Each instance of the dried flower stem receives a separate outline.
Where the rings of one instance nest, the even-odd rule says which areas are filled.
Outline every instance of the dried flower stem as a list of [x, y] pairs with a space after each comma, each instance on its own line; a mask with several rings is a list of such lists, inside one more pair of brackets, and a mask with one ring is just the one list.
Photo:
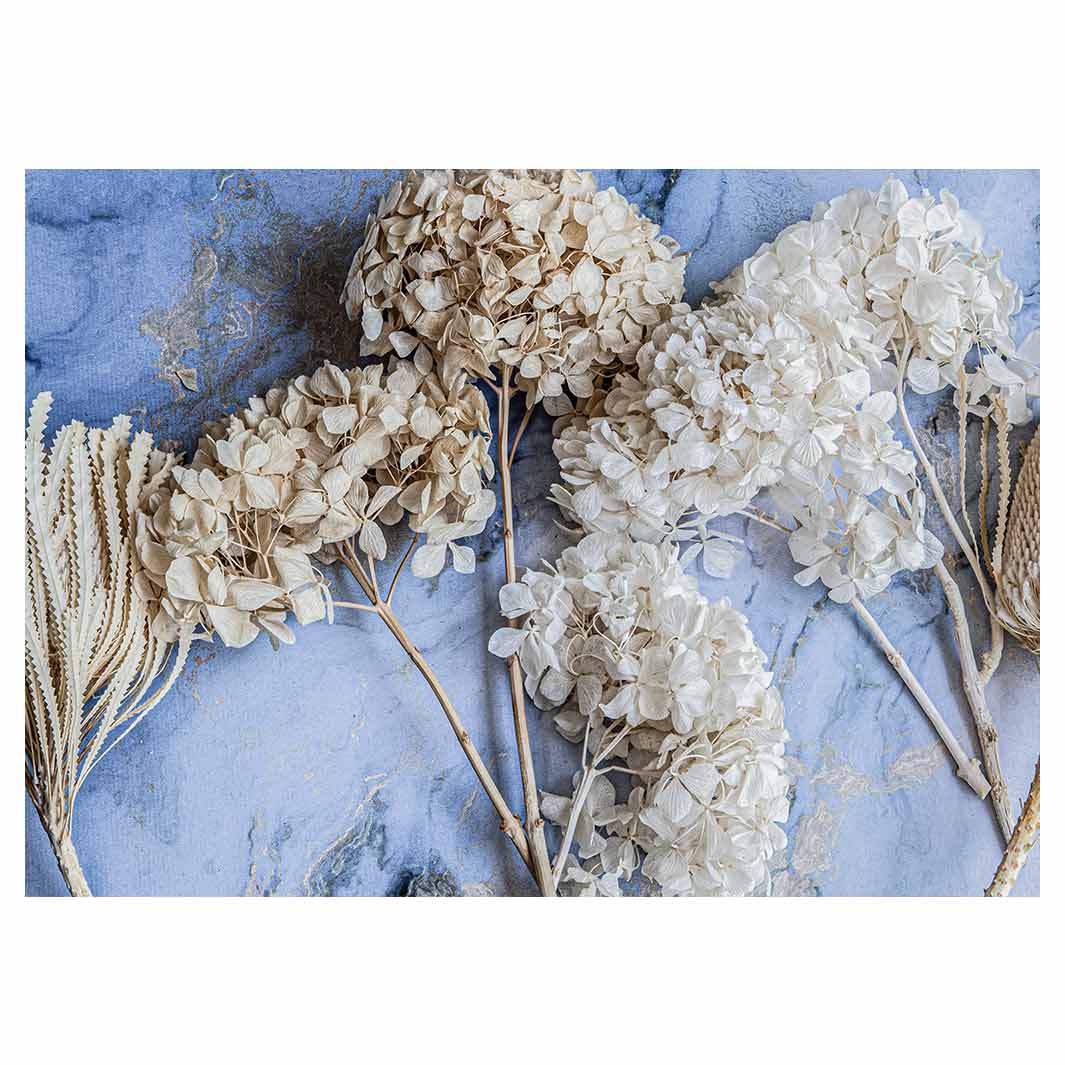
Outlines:
[[49, 838], [55, 854], [59, 868], [71, 896], [76, 897], [90, 897], [92, 894], [82, 870], [73, 842], [69, 833], [54, 837], [49, 831]]
[[1038, 837], [1040, 825], [1040, 766], [1037, 760], [1034, 778], [1021, 816], [1014, 830], [992, 883], [984, 893], [986, 897], [1004, 897], [1009, 895]]
[[[986, 686], [1001, 659], [1003, 634], [994, 609], [994, 601], [979, 560], [978, 546], [968, 540], [961, 529], [949, 504], [935, 469], [915, 433], [905, 405], [905, 373], [910, 351], [908, 343], [901, 354], [897, 352], [898, 365], [897, 402], [901, 420], [931, 488], [943, 518], [967, 560], [978, 583], [987, 608], [991, 635], [991, 651], [985, 656], [983, 670], [978, 666], [964, 600], [956, 583], [941, 561], [935, 567], [943, 588], [954, 627], [964, 692], [973, 717], [991, 786], [992, 803], [997, 823], [1005, 839], [1010, 839], [1013, 823], [1009, 803], [1008, 789], [1002, 772], [998, 749], [997, 732], [986, 699]], [[964, 434], [960, 434], [961, 446], [964, 447]], [[964, 510], [964, 483], [962, 489], [962, 505]]]
[[521, 858], [535, 875], [531, 862], [526, 837], [516, 816], [510, 809], [473, 743], [438, 678], [419, 650], [413, 643], [387, 603], [379, 603], [377, 607], [378, 614], [422, 674], [441, 706], [460, 744], [481, 784], [501, 819], [501, 827], [514, 844]]
[[[986, 582], [981, 565], [973, 547], [963, 533], [947, 500], [935, 469], [915, 433], [905, 405], [905, 373], [908, 356], [908, 347], [898, 358], [898, 381], [896, 387], [896, 397], [901, 420], [928, 481], [943, 517], [955, 540], [970, 564], [990, 613], [993, 609], [994, 599]], [[996, 624], [993, 613], [991, 619], [992, 627]]]
[[[522, 780], [526, 818], [525, 825], [530, 845], [534, 876], [542, 895], [547, 897], [556, 895], [555, 881], [547, 848], [543, 820], [541, 816], [525, 707], [525, 696], [520, 665], [517, 656], [513, 655], [507, 660], [515, 734]], [[511, 367], [503, 366], [501, 372], [498, 412], [497, 458], [500, 473], [504, 555], [506, 583], [517, 582], [515, 554], [509, 423], [511, 390]], [[511, 627], [517, 627], [517, 620], [511, 619]]]
[[[590, 764], [585, 763], [580, 785], [572, 800], [570, 816], [555, 861], [552, 874], [556, 888], [561, 879], [575, 832], [579, 816], [588, 797], [595, 779], [608, 770], [598, 768], [600, 763], [606, 759], [617, 745], [632, 729], [626, 723], [615, 735], [605, 734], [595, 755]], [[587, 728], [584, 742], [587, 744]]]
[[529, 401], [528, 395], [526, 397], [526, 409], [512, 440], [509, 452], [508, 464], [513, 465], [518, 446], [533, 414], [535, 409], [535, 405]]
[[860, 599], [856, 597], [852, 601], [852, 606], [916, 700], [956, 762], [958, 775], [972, 788], [982, 800], [990, 790], [990, 785], [984, 776], [976, 759], [968, 757], [905, 660], [892, 644]]
[[560, 847], [557, 853], [553, 870], [553, 878], [556, 888], [561, 879], [567, 857], [569, 853], [579, 816], [596, 777], [601, 773], [593, 766], [585, 766], [578, 790], [573, 797], [571, 805], [570, 815]]
[[[910, 691], [949, 750], [958, 765], [958, 773], [983, 799], [991, 786], [978, 769], [973, 773], [974, 760], [968, 757], [903, 657], [869, 613], [861, 599], [854, 598], [850, 604], [871, 633], [887, 659]], [[752, 505], [744, 514], [751, 519], [783, 532], [792, 531]], [[985, 731], [978, 726], [982, 748], [989, 763], [998, 766], [997, 736], [984, 700], [983, 705], [993, 738], [993, 756], [988, 754], [988, 748], [984, 747]], [[968, 627], [954, 612], [955, 607], [951, 605], [960, 648], [963, 630], [968, 641]], [[951, 579], [944, 569], [947, 579]], [[984, 695], [981, 688], [980, 699]], [[971, 652], [971, 640], [968, 644]]]
[[998, 735], [986, 701], [985, 682], [977, 666], [963, 599], [960, 589], [942, 561], [936, 563], [935, 570], [942, 585], [953, 624], [961, 669], [963, 687], [976, 727], [988, 779], [991, 785], [990, 795], [997, 822], [1005, 840], [1009, 840], [1013, 827], [1008, 791], [1001, 765], [998, 744]]
[[389, 599], [394, 588], [394, 580], [388, 598], [381, 598], [351, 549], [342, 544], [341, 557], [346, 567], [360, 585], [369, 600], [369, 604], [363, 604], [334, 601], [334, 606], [365, 611], [378, 615], [425, 679], [444, 712], [474, 772], [501, 820], [501, 829], [511, 840], [526, 866], [533, 872], [527, 840], [519, 819], [511, 810], [468, 733], [437, 675], [412, 640], [392, 610]]

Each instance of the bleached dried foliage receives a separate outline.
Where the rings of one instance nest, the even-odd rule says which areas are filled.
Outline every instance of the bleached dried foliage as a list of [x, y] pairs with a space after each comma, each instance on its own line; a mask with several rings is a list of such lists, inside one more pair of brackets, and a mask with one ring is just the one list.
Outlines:
[[516, 368], [517, 385], [554, 415], [570, 409], [570, 397], [590, 397], [600, 378], [631, 362], [647, 335], [682, 298], [685, 257], [677, 254], [677, 245], [613, 189], [599, 190], [588, 172], [494, 171], [416, 171], [394, 184], [368, 220], [364, 242], [352, 262], [343, 297], [349, 316], [362, 324], [362, 354], [407, 354], [428, 348], [440, 362], [444, 382], [463, 370], [488, 378], [499, 364]]
[[174, 469], [172, 478], [153, 495], [138, 528], [137, 549], [145, 566], [136, 583], [145, 600], [160, 605], [155, 624], [162, 635], [190, 622], [219, 635], [228, 646], [245, 646], [264, 630], [275, 645], [294, 641], [286, 619], [290, 611], [301, 625], [319, 620], [332, 610], [327, 584], [318, 564], [335, 562], [340, 551], [357, 548], [371, 567], [388, 553], [384, 529], [406, 519], [411, 532], [427, 539], [411, 560], [414, 574], [426, 578], [441, 571], [450, 553], [457, 571], [472, 572], [475, 562], [472, 549], [455, 541], [482, 532], [496, 501], [481, 479], [493, 476], [486, 401], [460, 372], [446, 389], [426, 355], [413, 360], [344, 371], [326, 361], [313, 375], [282, 382], [225, 421], [208, 425], [191, 464]]
[[[781, 825], [787, 819], [789, 776], [782, 756], [786, 739], [782, 703], [744, 617], [724, 600], [710, 604], [680, 567], [676, 547], [635, 542], [622, 533], [595, 533], [564, 551], [556, 565], [526, 572], [521, 582], [505, 585], [500, 594], [501, 611], [508, 618], [524, 618], [521, 628], [501, 628], [493, 635], [489, 649], [502, 656], [518, 653], [529, 693], [541, 709], [563, 708], [554, 718], [564, 737], [583, 746], [584, 762], [573, 797], [544, 796], [543, 812], [567, 830], [556, 866], [565, 889], [578, 894], [613, 894], [638, 868], [667, 895], [743, 895], [768, 888], [768, 861], [787, 844]], [[627, 797], [619, 800], [610, 773], [633, 783]], [[578, 855], [568, 853], [575, 839]]]
[[73, 894], [89, 894], [70, 837], [76, 795], [96, 763], [160, 700], [183, 668], [192, 636], [189, 626], [162, 632], [152, 623], [157, 608], [133, 593], [141, 565], [132, 540], [141, 506], [169, 477], [174, 457], [153, 448], [151, 435], [143, 431], [130, 438], [131, 419], [119, 416], [107, 430], [89, 429], [76, 420], [59, 430], [50, 449], [44, 443], [52, 396], [42, 392], [32, 404], [25, 449], [26, 558], [26, 785]]
[[1000, 622], [1026, 647], [1038, 655], [1040, 648], [1040, 465], [1039, 430], [1025, 452], [1022, 468], [1010, 506], [1005, 539], [997, 555], [995, 568]]

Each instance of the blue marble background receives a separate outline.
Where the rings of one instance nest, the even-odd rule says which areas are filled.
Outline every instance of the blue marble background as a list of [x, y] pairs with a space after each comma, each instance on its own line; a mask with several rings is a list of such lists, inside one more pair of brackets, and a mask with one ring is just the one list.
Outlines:
[[[403, 892], [419, 874], [444, 875], [465, 895], [528, 893], [530, 886], [429, 692], [398, 646], [374, 618], [346, 615], [299, 632], [297, 646], [274, 653], [264, 639], [241, 651], [203, 645], [168, 699], [93, 772], [79, 800], [74, 834], [86, 875], [98, 895], [377, 895]], [[45, 388], [56, 393], [54, 426], [74, 417], [101, 423], [123, 410], [162, 440], [189, 448], [203, 419], [324, 358], [343, 360], [353, 352], [353, 331], [336, 301], [367, 212], [395, 174], [390, 172], [27, 172], [26, 400]], [[705, 592], [741, 603], [770, 658], [786, 703], [796, 784], [787, 856], [774, 878], [782, 895], [975, 895], [988, 883], [1002, 851], [991, 811], [960, 783], [925, 719], [850, 611], [791, 581], [794, 566], [776, 532], [737, 524], [749, 544], [730, 581], [702, 579]], [[692, 255], [687, 277], [690, 302], [785, 225], [855, 184], [877, 185], [889, 171], [649, 171], [601, 171], [597, 177], [634, 200]], [[521, 810], [519, 776], [512, 750], [503, 668], [486, 650], [503, 569], [497, 520], [481, 538], [477, 574], [404, 584], [396, 608], [442, 677], [515, 809]], [[1026, 297], [1018, 334], [1039, 325], [1039, 177], [1037, 172], [898, 170], [911, 192], [949, 186], [980, 219]], [[952, 637], [939, 587], [920, 573], [899, 579], [870, 605], [970, 751], [978, 747], [960, 688]], [[1011, 641], [988, 696], [999, 727], [1005, 771], [1017, 806], [1025, 796], [1039, 748], [1039, 663]], [[548, 420], [533, 421], [516, 468], [519, 560], [553, 559], [564, 544], [543, 496], [554, 475]], [[579, 753], [554, 733], [549, 717], [532, 710], [538, 779], [547, 790], [565, 790]], [[51, 850], [26, 800], [26, 893], [63, 894]], [[1016, 894], [1039, 894], [1038, 852], [1022, 875]], [[942, 454], [957, 441], [950, 415], [935, 424]], [[178, 367], [196, 368], [201, 391], [186, 391], [175, 374]], [[972, 581], [961, 565], [959, 575], [975, 609]]]

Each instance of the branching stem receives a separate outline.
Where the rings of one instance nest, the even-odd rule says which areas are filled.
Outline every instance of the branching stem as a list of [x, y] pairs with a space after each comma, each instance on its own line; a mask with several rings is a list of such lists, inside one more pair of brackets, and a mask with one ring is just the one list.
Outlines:
[[[534, 874], [542, 896], [555, 896], [556, 890], [541, 815], [525, 706], [525, 696], [520, 665], [516, 654], [507, 660], [515, 735], [523, 786], [526, 830], [528, 834]], [[497, 449], [497, 460], [500, 475], [505, 577], [507, 584], [517, 581], [515, 554], [513, 504], [511, 477], [509, 420], [511, 394], [511, 367], [502, 366], [499, 391]], [[516, 620], [510, 619], [510, 626], [517, 626]]]
[[1009, 841], [1014, 826], [1007, 787], [1000, 761], [997, 732], [986, 699], [985, 682], [978, 669], [963, 597], [958, 585], [941, 560], [934, 568], [943, 588], [953, 625], [961, 670], [963, 689], [973, 717], [984, 761], [984, 767], [991, 785], [990, 796], [996, 819], [1005, 841]]
[[[992, 805], [997, 823], [1005, 841], [1010, 840], [1014, 822], [999, 753], [997, 731], [986, 700], [986, 686], [1001, 660], [1003, 645], [1003, 631], [993, 612], [993, 602], [978, 557], [979, 546], [965, 538], [950, 508], [936, 473], [915, 434], [904, 405], [904, 374], [906, 359], [905, 355], [900, 366], [897, 388], [897, 400], [901, 418], [923, 468], [939, 507], [959, 546], [964, 553], [980, 586], [989, 614], [991, 649], [985, 656], [982, 668], [978, 665], [965, 603], [958, 585], [941, 559], [934, 568], [943, 588], [954, 630], [964, 693], [973, 718], [989, 781]], [[965, 434], [961, 431], [959, 447], [965, 448]], [[912, 507], [904, 500], [907, 512], [912, 514]], [[964, 510], [964, 482], [962, 483], [962, 505]]]
[[518, 446], [523, 436], [535, 409], [535, 405], [529, 401], [528, 396], [526, 396], [526, 409], [517, 429], [510, 447], [508, 461], [509, 465], [513, 466], [514, 461]]
[[[570, 815], [560, 847], [557, 854], [552, 873], [554, 883], [556, 888], [561, 879], [579, 818], [596, 777], [609, 770], [597, 768], [611, 753], [617, 745], [632, 729], [626, 724], [612, 737], [609, 732], [601, 739], [599, 748], [590, 765], [585, 764], [580, 785], [572, 800]], [[603, 746], [608, 738], [610, 744]], [[586, 729], [585, 744], [588, 739]]]
[[381, 598], [372, 582], [368, 581], [352, 550], [342, 546], [340, 552], [344, 564], [356, 579], [369, 599], [367, 604], [334, 601], [334, 607], [360, 610], [378, 615], [425, 679], [441, 707], [460, 745], [484, 790], [500, 818], [502, 831], [509, 837], [526, 866], [535, 874], [531, 860], [528, 842], [520, 821], [510, 809], [498, 786], [485, 764], [438, 677], [392, 610], [390, 601]]
[[385, 602], [390, 605], [400, 576], [418, 541], [421, 534], [415, 534], [412, 538], [410, 543], [394, 574], [387, 593]]
[[[893, 645], [860, 599], [854, 598], [851, 605], [919, 705], [950, 752], [958, 767], [958, 774], [982, 799], [993, 787], [983, 775], [976, 760], [967, 755], [901, 654]], [[978, 721], [978, 731], [990, 774], [994, 774], [996, 768], [1001, 781], [997, 745], [997, 735], [992, 724], [990, 734], [981, 729]], [[792, 531], [755, 507], [749, 507], [745, 516], [785, 533]], [[959, 636], [959, 650], [961, 646], [960, 632], [962, 624], [955, 613], [948, 594], [948, 600]], [[984, 744], [985, 737], [994, 734], [993, 760]], [[968, 627], [966, 622], [963, 627], [967, 640]], [[990, 715], [987, 711], [986, 720], [990, 723]], [[963, 617], [965, 607], [960, 603]], [[982, 705], [986, 713], [986, 700]]]

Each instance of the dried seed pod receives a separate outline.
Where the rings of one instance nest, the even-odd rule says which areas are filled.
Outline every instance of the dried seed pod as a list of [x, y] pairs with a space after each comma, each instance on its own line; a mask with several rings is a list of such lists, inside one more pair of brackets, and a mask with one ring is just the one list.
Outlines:
[[998, 612], [1001, 622], [1021, 643], [1035, 654], [1040, 654], [1040, 579], [1039, 562], [1040, 540], [1040, 504], [1039, 433], [1038, 429], [1026, 452], [1010, 510], [998, 583]]

